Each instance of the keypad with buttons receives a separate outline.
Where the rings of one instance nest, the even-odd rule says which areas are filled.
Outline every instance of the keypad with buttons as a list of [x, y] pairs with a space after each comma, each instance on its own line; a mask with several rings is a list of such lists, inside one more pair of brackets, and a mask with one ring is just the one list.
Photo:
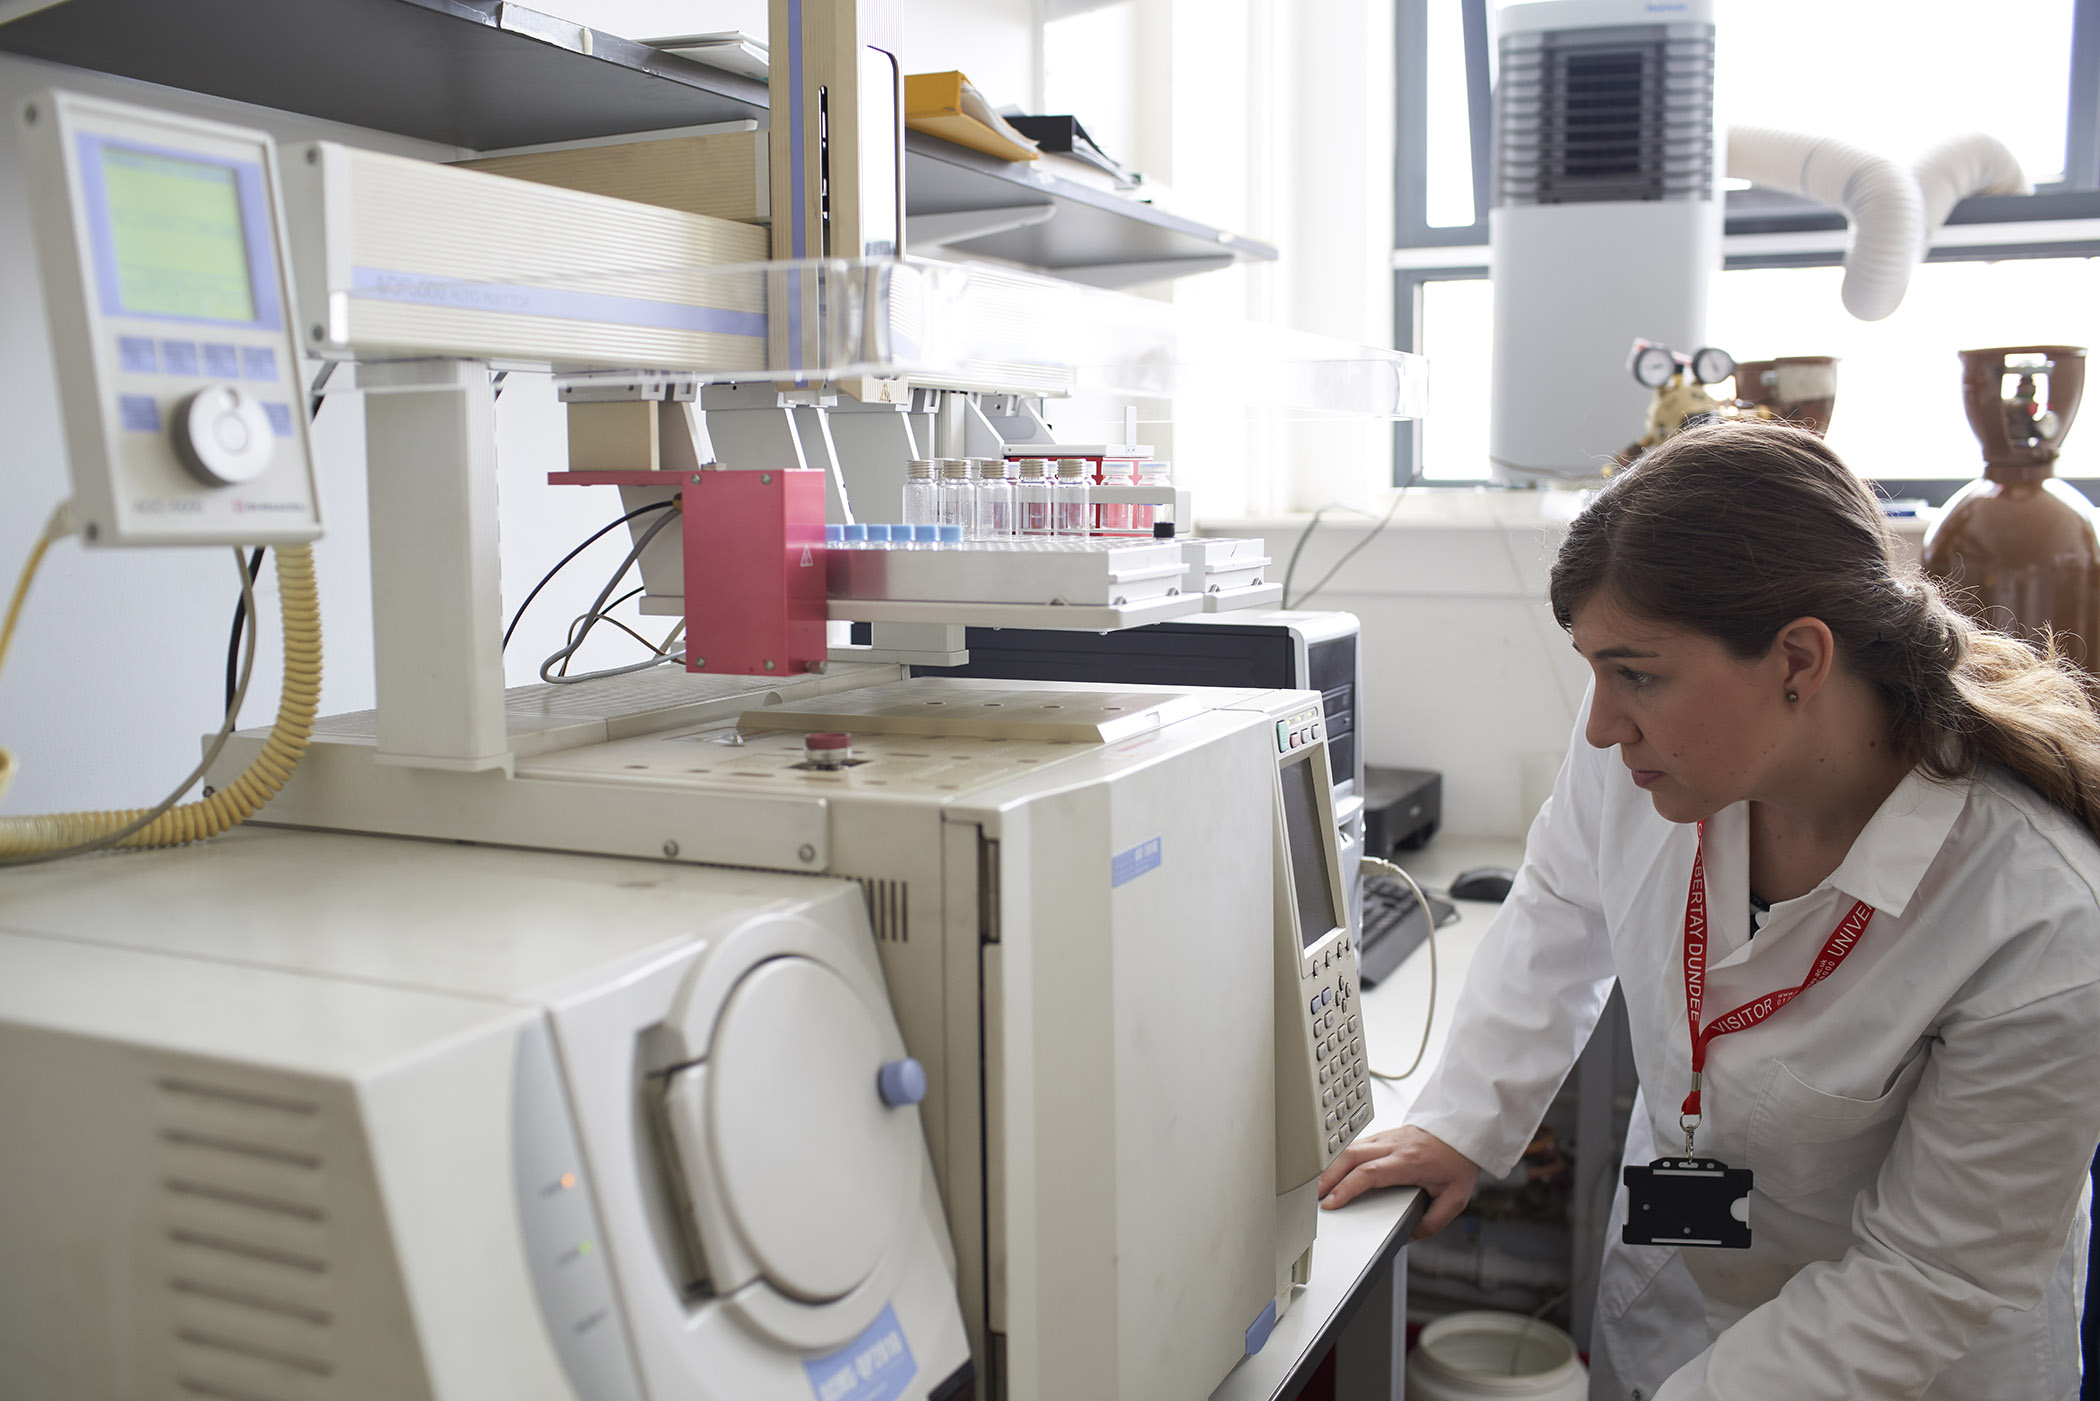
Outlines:
[[1301, 966], [1306, 1014], [1304, 1025], [1311, 1050], [1321, 1119], [1319, 1134], [1324, 1161], [1331, 1161], [1375, 1117], [1359, 1014], [1356, 1009], [1356, 972], [1353, 941], [1346, 932], [1316, 952], [1307, 954]]

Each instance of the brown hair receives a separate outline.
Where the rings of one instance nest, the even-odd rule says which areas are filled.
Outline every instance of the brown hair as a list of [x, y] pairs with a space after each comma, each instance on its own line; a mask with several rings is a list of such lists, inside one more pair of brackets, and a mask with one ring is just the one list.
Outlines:
[[1742, 659], [1764, 656], [1786, 624], [1799, 617], [1818, 617], [1832, 630], [1844, 661], [1883, 696], [1898, 751], [1938, 778], [1965, 776], [1985, 762], [2003, 766], [2100, 838], [2100, 719], [2093, 681], [2043, 637], [2038, 645], [1991, 630], [1963, 615], [1917, 567], [1902, 562], [1877, 499], [1818, 436], [1795, 428], [1756, 422], [1687, 430], [1656, 448], [1605, 489], [1573, 523], [1550, 574], [1550, 605], [1564, 629], [1584, 602], [1603, 589], [1635, 615], [1711, 636]]

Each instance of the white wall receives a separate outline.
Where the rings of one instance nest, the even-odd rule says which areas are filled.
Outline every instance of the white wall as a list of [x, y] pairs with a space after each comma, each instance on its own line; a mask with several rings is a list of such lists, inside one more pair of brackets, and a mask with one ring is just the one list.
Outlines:
[[[1390, 525], [1366, 542], [1377, 521], [1344, 512], [1329, 512], [1307, 542], [1291, 580], [1292, 605], [1356, 546], [1363, 547], [1305, 607], [1349, 611], [1360, 617], [1363, 633], [1365, 757], [1369, 764], [1436, 770], [1443, 774], [1444, 831], [1458, 836], [1520, 838], [1547, 794], [1568, 743], [1589, 672], [1545, 606], [1545, 579], [1571, 504], [1558, 493], [1505, 493], [1454, 489], [1408, 494]], [[1203, 521], [1205, 532], [1265, 538], [1278, 579], [1309, 522], [1302, 516]]]

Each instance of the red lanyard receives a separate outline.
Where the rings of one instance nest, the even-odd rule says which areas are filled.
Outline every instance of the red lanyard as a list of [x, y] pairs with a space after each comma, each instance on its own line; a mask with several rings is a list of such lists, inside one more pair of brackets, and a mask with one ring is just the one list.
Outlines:
[[1700, 1083], [1709, 1044], [1717, 1037], [1761, 1024], [1800, 994], [1833, 973], [1853, 949], [1875, 913], [1873, 906], [1857, 901], [1829, 937], [1806, 979], [1799, 986], [1766, 994], [1717, 1017], [1702, 1030], [1701, 1023], [1709, 926], [1703, 864], [1704, 822], [1700, 822], [1685, 915], [1684, 965], [1687, 1009], [1691, 1040], [1692, 1089], [1682, 1104], [1680, 1123], [1687, 1133], [1687, 1156], [1691, 1155], [1692, 1134], [1700, 1115]]

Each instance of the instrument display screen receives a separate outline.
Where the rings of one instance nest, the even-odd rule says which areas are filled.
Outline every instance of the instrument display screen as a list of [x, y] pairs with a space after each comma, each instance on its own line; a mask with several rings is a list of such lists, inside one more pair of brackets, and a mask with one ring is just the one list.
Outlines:
[[1309, 947], [1342, 925], [1333, 900], [1327, 860], [1334, 829], [1323, 821], [1315, 784], [1326, 777], [1312, 762], [1301, 760], [1285, 765], [1280, 774], [1283, 796], [1283, 817], [1302, 946]]
[[119, 302], [126, 313], [223, 322], [255, 322], [256, 310], [240, 193], [234, 169], [224, 164], [180, 158], [111, 144], [101, 147], [103, 181]]

